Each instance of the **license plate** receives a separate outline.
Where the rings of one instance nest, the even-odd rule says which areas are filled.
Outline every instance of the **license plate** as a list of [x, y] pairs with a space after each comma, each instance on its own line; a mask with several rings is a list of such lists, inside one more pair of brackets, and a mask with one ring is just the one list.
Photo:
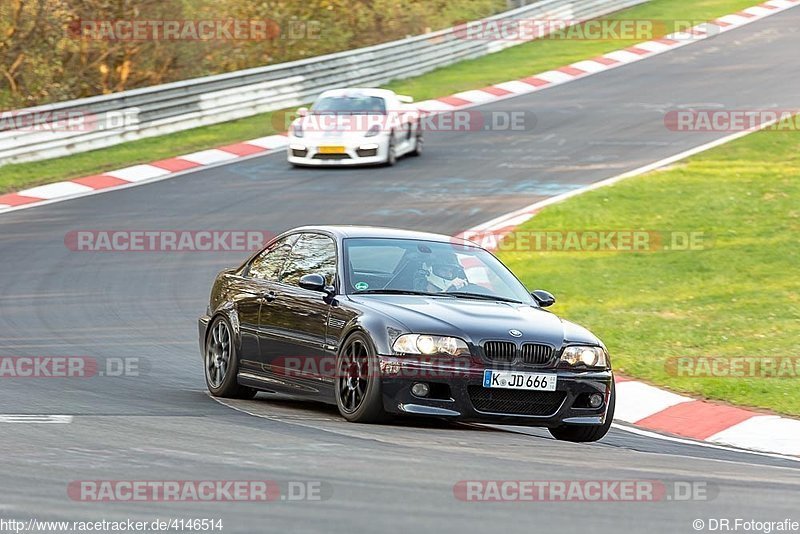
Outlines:
[[322, 154], [341, 154], [346, 152], [346, 151], [344, 146], [318, 146], [318, 152]]
[[556, 391], [557, 375], [553, 374], [547, 374], [523, 372], [517, 372], [490, 370], [486, 369], [484, 373], [483, 387], [488, 388], [519, 389], [524, 390]]

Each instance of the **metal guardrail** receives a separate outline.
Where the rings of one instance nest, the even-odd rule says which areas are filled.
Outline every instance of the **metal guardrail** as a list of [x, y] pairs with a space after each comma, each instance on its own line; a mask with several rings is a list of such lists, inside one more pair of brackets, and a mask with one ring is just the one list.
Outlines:
[[[463, 27], [456, 27], [373, 46], [290, 62], [47, 105], [0, 114], [0, 165], [58, 157], [92, 150], [138, 139], [166, 134], [296, 106], [311, 101], [324, 90], [346, 86], [378, 86], [392, 80], [413, 77], [462, 60], [480, 57], [522, 43], [512, 40], [485, 40], [465, 38]], [[642, 3], [649, 0], [543, 0], [484, 19], [485, 24], [503, 19], [525, 19], [571, 21], [587, 20]]]

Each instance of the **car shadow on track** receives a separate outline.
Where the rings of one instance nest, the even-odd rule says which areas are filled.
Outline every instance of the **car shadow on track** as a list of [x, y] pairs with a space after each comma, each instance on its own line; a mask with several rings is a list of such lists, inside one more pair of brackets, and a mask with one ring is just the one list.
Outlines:
[[[236, 407], [257, 416], [281, 419], [289, 421], [302, 421], [306, 423], [320, 422], [348, 424], [346, 420], [341, 416], [336, 406], [319, 402], [303, 400], [297, 400], [285, 395], [265, 392], [259, 392], [253, 400], [243, 401], [235, 401]], [[384, 423], [369, 426], [388, 426], [401, 428], [474, 431], [489, 432], [500, 432], [500, 430], [482, 425], [459, 423], [447, 420], [427, 417], [405, 416], [389, 416]]]

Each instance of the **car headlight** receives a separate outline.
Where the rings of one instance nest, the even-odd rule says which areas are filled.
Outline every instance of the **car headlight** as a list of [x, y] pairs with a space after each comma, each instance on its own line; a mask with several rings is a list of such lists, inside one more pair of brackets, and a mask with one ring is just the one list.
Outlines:
[[443, 354], [453, 356], [468, 355], [470, 352], [466, 342], [458, 338], [453, 337], [415, 334], [404, 334], [397, 338], [393, 345], [393, 351], [398, 354], [421, 354], [428, 355]]
[[378, 125], [373, 125], [373, 126], [369, 128], [365, 135], [365, 137], [372, 137], [378, 135], [381, 131], [381, 127]]
[[292, 135], [296, 137], [301, 138], [305, 135], [304, 134], [301, 124], [297, 123], [297, 124], [292, 125], [291, 130]]
[[608, 368], [608, 360], [606, 352], [602, 347], [590, 346], [570, 346], [565, 348], [561, 356], [560, 360], [572, 366], [582, 366], [596, 368]]

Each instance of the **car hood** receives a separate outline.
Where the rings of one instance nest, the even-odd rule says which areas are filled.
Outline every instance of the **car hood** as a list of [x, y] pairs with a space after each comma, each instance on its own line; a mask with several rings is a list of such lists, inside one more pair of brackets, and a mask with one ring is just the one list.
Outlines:
[[[558, 348], [567, 343], [602, 344], [599, 339], [583, 327], [562, 319], [552, 313], [532, 305], [437, 296], [373, 295], [350, 295], [352, 301], [402, 323], [409, 332], [456, 336], [476, 344], [489, 340], [506, 340], [545, 343]], [[523, 335], [517, 338], [510, 335], [509, 330], [519, 330]]]

